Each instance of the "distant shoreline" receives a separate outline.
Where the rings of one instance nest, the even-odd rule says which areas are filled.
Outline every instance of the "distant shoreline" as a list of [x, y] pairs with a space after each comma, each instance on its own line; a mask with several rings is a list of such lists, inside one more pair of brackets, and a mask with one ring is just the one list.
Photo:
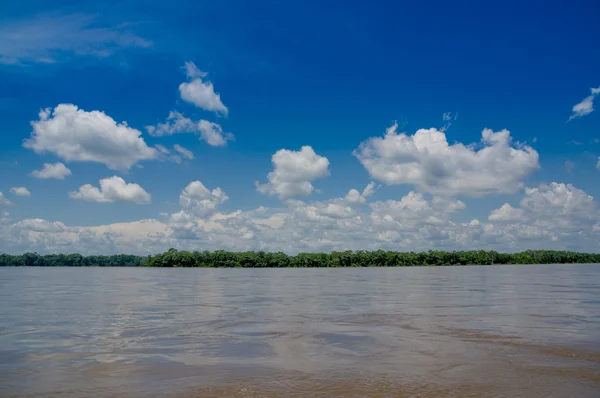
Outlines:
[[427, 252], [364, 251], [351, 251], [324, 253], [301, 253], [294, 256], [279, 252], [258, 252], [198, 251], [192, 252], [170, 249], [169, 251], [151, 256], [140, 256], [123, 254], [103, 256], [83, 256], [79, 254], [58, 254], [40, 255], [36, 253], [27, 253], [19, 255], [0, 254], [0, 267], [36, 266], [42, 267], [132, 267], [175, 268], [342, 268], [439, 266], [510, 265], [545, 264], [600, 263], [600, 254], [565, 251], [541, 250], [531, 250], [515, 253], [501, 253], [493, 251], [455, 251], [451, 252], [431, 250]]

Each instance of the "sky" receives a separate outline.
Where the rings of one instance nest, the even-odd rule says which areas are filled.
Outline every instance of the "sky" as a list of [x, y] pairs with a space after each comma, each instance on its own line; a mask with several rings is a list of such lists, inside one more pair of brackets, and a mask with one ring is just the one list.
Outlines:
[[0, 252], [13, 253], [152, 254], [169, 249], [303, 252], [380, 249], [401, 251], [482, 249], [509, 252], [531, 249], [554, 249], [599, 252], [600, 230], [600, 111], [600, 51], [599, 5], [597, 1], [405, 2], [263, 0], [251, 1], [25, 1], [0, 4]]

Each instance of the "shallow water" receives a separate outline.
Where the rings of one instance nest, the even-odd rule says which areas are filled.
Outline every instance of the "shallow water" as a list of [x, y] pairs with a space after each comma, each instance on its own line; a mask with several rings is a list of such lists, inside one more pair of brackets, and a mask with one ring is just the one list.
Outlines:
[[289, 397], [304, 396], [431, 397], [600, 396], [600, 265], [540, 265], [530, 266], [309, 269], [0, 268], [0, 397], [113, 397]]

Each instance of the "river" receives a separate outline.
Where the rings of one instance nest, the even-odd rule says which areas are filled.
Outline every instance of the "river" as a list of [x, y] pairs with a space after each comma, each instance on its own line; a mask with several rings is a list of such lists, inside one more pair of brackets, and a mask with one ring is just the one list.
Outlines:
[[475, 397], [600, 396], [600, 265], [525, 265], [515, 266], [301, 269], [159, 269], [137, 268], [0, 268], [0, 397], [363, 397]]

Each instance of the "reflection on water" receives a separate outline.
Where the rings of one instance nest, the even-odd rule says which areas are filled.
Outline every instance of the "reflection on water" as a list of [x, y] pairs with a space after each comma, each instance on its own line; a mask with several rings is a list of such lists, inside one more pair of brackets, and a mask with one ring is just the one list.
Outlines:
[[539, 266], [342, 269], [257, 269], [0, 268], [0, 395], [20, 397], [64, 396], [187, 397], [403, 396], [437, 397], [442, 396], [598, 396], [600, 389], [600, 265], [550, 265]]

